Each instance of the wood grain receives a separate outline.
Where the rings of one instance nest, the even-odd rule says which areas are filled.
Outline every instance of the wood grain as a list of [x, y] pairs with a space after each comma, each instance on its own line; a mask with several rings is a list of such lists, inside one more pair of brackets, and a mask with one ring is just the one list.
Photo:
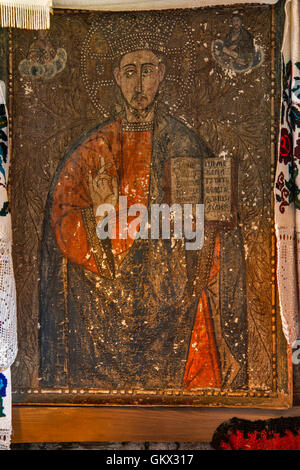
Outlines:
[[215, 429], [224, 421], [234, 417], [253, 420], [274, 418], [284, 416], [300, 416], [300, 406], [285, 410], [233, 409], [229, 408], [211, 409], [204, 408], [198, 409], [187, 409], [123, 408], [82, 407], [78, 406], [70, 407], [57, 406], [49, 407], [13, 406], [13, 434], [12, 443], [49, 442], [140, 442], [144, 441], [153, 442], [210, 442]]

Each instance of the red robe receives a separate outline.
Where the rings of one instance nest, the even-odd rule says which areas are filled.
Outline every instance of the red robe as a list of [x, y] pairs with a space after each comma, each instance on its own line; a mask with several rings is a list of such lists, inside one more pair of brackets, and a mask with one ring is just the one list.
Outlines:
[[[94, 178], [100, 169], [100, 157], [104, 158], [105, 162], [111, 164], [107, 172], [112, 176], [117, 176], [119, 183], [119, 195], [127, 196], [128, 209], [132, 204], [140, 203], [148, 207], [150, 173], [152, 149], [152, 131], [121, 131], [121, 119], [117, 119], [94, 133], [73, 153], [62, 170], [54, 192], [51, 219], [57, 242], [64, 256], [73, 262], [82, 266], [87, 270], [98, 273], [98, 269], [93, 253], [93, 248], [89, 243], [82, 217], [82, 209], [92, 207], [92, 201], [89, 193], [88, 180], [89, 172]], [[221, 384], [221, 375], [207, 295], [203, 290], [198, 306], [190, 343], [183, 384], [184, 389], [209, 388], [219, 388]], [[131, 238], [121, 239], [112, 239], [112, 250], [115, 257], [124, 256], [134, 242]], [[210, 274], [210, 280], [217, 276], [219, 269], [219, 238], [216, 242], [214, 259]]]

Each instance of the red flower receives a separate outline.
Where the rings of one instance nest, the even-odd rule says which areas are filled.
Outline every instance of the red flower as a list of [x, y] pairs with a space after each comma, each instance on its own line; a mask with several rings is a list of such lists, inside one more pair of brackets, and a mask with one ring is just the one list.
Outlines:
[[284, 162], [284, 164], [288, 164], [292, 159], [292, 138], [287, 129], [283, 128], [281, 131], [280, 143], [279, 158], [279, 163]]

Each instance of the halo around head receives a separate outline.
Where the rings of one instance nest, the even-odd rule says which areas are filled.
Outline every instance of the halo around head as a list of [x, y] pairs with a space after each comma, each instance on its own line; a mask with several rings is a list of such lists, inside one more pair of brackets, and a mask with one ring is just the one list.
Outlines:
[[115, 85], [113, 77], [113, 68], [117, 62], [124, 54], [138, 50], [148, 49], [163, 56], [166, 64], [166, 75], [161, 88], [160, 99], [174, 112], [180, 107], [191, 86], [194, 72], [195, 54], [195, 46], [190, 28], [178, 12], [153, 12], [149, 13], [134, 13], [105, 15], [98, 18], [89, 29], [82, 45], [81, 56], [81, 73], [88, 94], [94, 106], [107, 118], [112, 112], [114, 107], [113, 92]]

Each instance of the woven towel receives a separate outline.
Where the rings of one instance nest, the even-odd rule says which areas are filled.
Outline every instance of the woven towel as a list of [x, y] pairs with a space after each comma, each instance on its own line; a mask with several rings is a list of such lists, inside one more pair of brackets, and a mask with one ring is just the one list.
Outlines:
[[8, 121], [7, 112], [5, 102], [5, 88], [4, 83], [0, 81], [0, 372], [7, 369], [12, 365], [17, 353], [16, 311], [16, 293], [11, 252], [12, 244], [11, 218], [8, 200], [7, 188], [10, 154], [9, 150]]
[[11, 252], [12, 246], [11, 217], [9, 209], [7, 189], [8, 176], [10, 154], [9, 150], [8, 119], [5, 101], [5, 88], [4, 83], [0, 81], [0, 449], [9, 449], [11, 430], [11, 394], [10, 367], [16, 357], [17, 351], [16, 302], [16, 293]]
[[294, 341], [300, 338], [299, 317], [299, 286], [296, 279], [300, 277], [300, 164], [300, 38], [299, 31], [300, 13], [299, 0], [288, 0], [285, 7], [286, 14], [284, 34], [282, 49], [282, 98], [280, 132], [280, 136], [277, 167], [275, 181], [275, 225], [278, 255], [277, 274], [280, 308], [284, 334], [289, 344], [293, 345]]

